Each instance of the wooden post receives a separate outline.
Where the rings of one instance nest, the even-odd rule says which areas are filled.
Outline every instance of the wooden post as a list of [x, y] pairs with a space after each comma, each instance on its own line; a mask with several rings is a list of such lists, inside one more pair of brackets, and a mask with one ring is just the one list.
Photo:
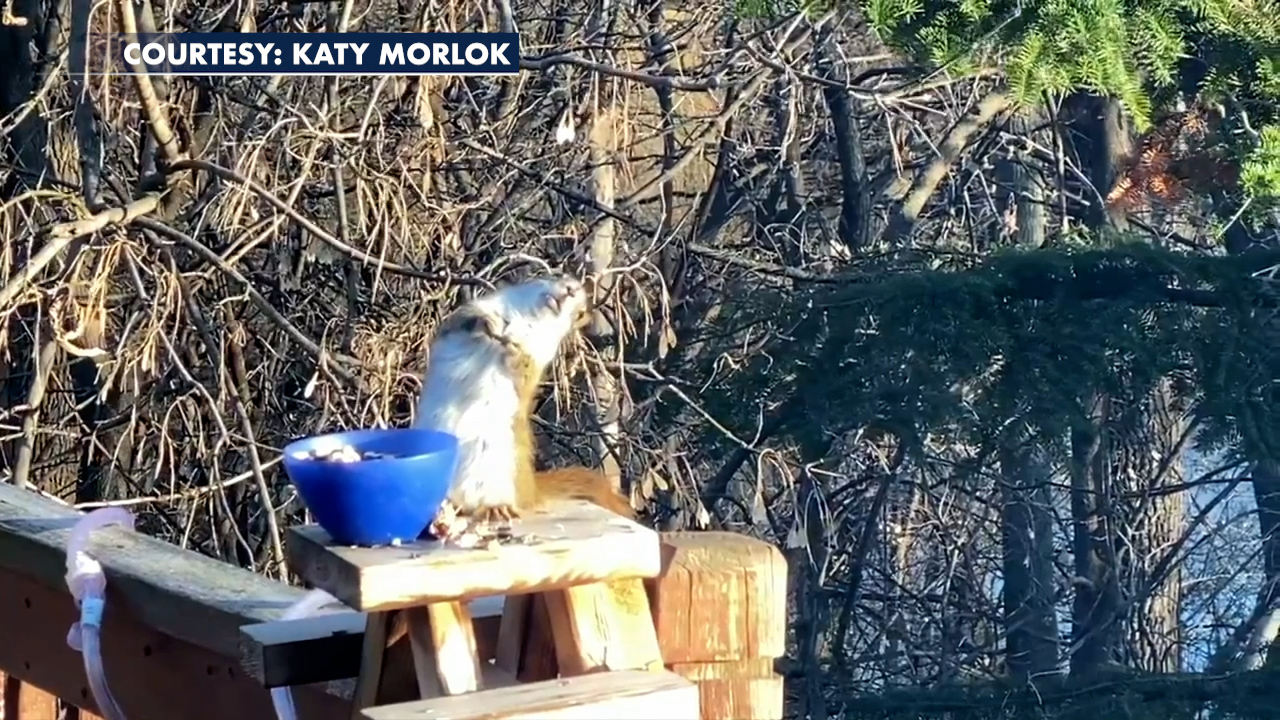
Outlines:
[[739, 534], [723, 532], [679, 532], [663, 534], [664, 567], [662, 575], [648, 582], [652, 597], [654, 618], [666, 667], [700, 686], [702, 720], [780, 720], [783, 716], [783, 680], [773, 669], [773, 660], [785, 653], [786, 613], [786, 564], [780, 552], [770, 544]]

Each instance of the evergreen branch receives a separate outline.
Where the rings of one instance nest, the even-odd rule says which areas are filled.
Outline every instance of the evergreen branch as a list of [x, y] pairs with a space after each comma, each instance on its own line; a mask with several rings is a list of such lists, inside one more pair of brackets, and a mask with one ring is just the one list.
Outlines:
[[[1072, 301], [1116, 300], [1134, 304], [1172, 303], [1202, 308], [1223, 308], [1245, 283], [1249, 302], [1256, 307], [1278, 307], [1280, 300], [1264, 283], [1246, 284], [1248, 277], [1280, 262], [1280, 249], [1262, 251], [1243, 256], [1215, 257], [1184, 255], [1137, 244], [1116, 249], [1080, 251], [1066, 250], [1011, 251], [994, 255], [985, 263], [965, 272], [900, 268], [867, 270], [836, 274], [824, 274], [748, 258], [735, 253], [699, 245], [689, 246], [693, 253], [753, 272], [805, 283], [841, 288], [815, 301], [817, 306], [833, 308], [873, 299], [895, 297], [907, 301], [911, 296], [938, 295], [946, 291], [979, 288], [998, 299], [1013, 301]], [[1169, 284], [1169, 280], [1194, 278], [1213, 287], [1197, 288]], [[903, 251], [906, 263], [921, 263], [921, 253]], [[1219, 283], [1233, 286], [1227, 295]]]
[[[874, 695], [859, 694], [840, 703], [845, 717], [870, 718], [920, 717], [956, 713], [984, 712], [985, 717], [1029, 717], [1025, 713], [1032, 708], [1052, 708], [1054, 717], [1097, 717], [1100, 704], [1108, 700], [1141, 703], [1191, 703], [1200, 704], [1256, 697], [1259, 712], [1273, 707], [1272, 689], [1280, 676], [1275, 670], [1265, 669], [1251, 672], [1217, 675], [1197, 673], [1149, 674], [1118, 666], [1108, 668], [1107, 677], [1067, 683], [1051, 678], [1037, 680], [1034, 687], [1019, 687], [1003, 682], [984, 684], [948, 685], [931, 688], [916, 687]], [[1080, 704], [1072, 714], [1070, 706]]]

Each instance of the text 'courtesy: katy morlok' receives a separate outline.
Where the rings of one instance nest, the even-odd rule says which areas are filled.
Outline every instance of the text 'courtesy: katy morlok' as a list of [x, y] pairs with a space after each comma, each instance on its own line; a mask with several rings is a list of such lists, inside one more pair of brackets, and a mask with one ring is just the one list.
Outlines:
[[518, 33], [184, 33], [152, 34], [142, 33], [135, 35], [113, 34], [94, 37], [90, 74], [127, 74], [141, 72], [157, 75], [361, 75], [505, 75], [519, 72], [520, 48]]

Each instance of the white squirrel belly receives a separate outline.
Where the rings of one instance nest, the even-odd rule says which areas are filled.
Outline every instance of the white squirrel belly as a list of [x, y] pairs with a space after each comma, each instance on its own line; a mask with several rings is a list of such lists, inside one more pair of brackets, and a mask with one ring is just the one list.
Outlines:
[[449, 499], [460, 511], [471, 512], [480, 507], [515, 504], [516, 449], [513, 421], [520, 407], [515, 383], [498, 352], [464, 336], [440, 338], [433, 346], [414, 425], [421, 428], [436, 429], [453, 434], [459, 441], [457, 465]]

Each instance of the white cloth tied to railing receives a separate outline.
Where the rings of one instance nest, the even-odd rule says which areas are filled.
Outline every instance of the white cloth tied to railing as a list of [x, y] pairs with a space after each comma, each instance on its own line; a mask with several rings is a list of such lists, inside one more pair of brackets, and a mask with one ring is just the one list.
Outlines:
[[[337, 602], [336, 598], [323, 590], [312, 590], [282, 614], [281, 620], [292, 620], [299, 619], [312, 615], [322, 607]], [[278, 720], [297, 720], [297, 712], [292, 693], [292, 687], [285, 687], [271, 688], [271, 696]]]
[[132, 530], [134, 526], [134, 517], [128, 512], [120, 508], [107, 507], [96, 510], [84, 516], [72, 529], [67, 548], [67, 585], [80, 611], [80, 620], [71, 626], [67, 639], [68, 646], [82, 654], [89, 685], [99, 713], [107, 720], [127, 720], [110, 691], [106, 681], [101, 652], [101, 628], [105, 602], [106, 579], [100, 564], [86, 552], [92, 530], [112, 525], [119, 525]]

